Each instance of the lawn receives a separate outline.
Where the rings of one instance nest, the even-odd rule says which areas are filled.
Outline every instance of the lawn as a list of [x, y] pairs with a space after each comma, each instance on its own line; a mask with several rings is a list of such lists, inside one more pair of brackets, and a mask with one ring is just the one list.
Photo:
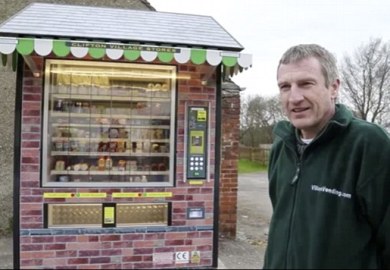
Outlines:
[[256, 172], [265, 171], [267, 170], [267, 166], [248, 160], [244, 159], [240, 159], [238, 163], [238, 173], [249, 173]]

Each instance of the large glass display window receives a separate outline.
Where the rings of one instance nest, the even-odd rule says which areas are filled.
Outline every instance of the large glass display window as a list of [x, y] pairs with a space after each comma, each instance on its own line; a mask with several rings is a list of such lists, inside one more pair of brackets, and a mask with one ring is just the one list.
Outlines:
[[105, 186], [110, 187], [143, 186], [172, 186], [174, 169], [174, 145], [176, 85], [176, 66], [69, 60], [45, 60], [45, 81], [42, 162], [42, 186], [49, 187], [66, 186], [94, 187]]

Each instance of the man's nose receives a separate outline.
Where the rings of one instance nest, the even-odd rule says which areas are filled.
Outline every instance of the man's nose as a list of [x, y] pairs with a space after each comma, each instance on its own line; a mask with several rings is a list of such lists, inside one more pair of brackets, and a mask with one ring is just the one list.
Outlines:
[[289, 101], [292, 102], [296, 103], [301, 101], [304, 100], [303, 93], [302, 95], [302, 90], [297, 86], [291, 86], [290, 92]]

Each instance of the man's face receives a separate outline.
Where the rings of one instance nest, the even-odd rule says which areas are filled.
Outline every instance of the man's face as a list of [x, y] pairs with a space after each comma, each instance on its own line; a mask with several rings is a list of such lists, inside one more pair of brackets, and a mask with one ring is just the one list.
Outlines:
[[314, 138], [317, 134], [326, 124], [333, 115], [335, 110], [335, 104], [334, 100], [337, 96], [339, 85], [339, 80], [330, 83], [327, 88], [325, 84], [325, 79], [321, 71], [321, 65], [317, 59], [312, 57], [293, 63], [279, 65], [277, 76], [277, 80], [280, 91], [280, 96], [283, 109], [290, 121], [296, 128], [300, 129], [303, 137], [309, 139]]

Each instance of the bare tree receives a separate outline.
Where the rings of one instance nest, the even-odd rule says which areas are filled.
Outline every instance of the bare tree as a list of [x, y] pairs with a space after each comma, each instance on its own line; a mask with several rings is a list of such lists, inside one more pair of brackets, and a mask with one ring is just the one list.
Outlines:
[[390, 45], [382, 42], [378, 37], [377, 39], [371, 39], [367, 44], [360, 47], [354, 52], [353, 57], [346, 55], [343, 59], [341, 66], [341, 75], [343, 84], [342, 100], [352, 107], [358, 117], [371, 122], [375, 122], [389, 128], [390, 126]]
[[254, 147], [261, 143], [272, 143], [272, 128], [276, 122], [283, 118], [283, 114], [279, 102], [279, 98], [276, 96], [270, 98], [266, 98], [259, 96], [249, 96], [242, 101], [240, 128], [241, 133], [240, 142], [246, 145]]

